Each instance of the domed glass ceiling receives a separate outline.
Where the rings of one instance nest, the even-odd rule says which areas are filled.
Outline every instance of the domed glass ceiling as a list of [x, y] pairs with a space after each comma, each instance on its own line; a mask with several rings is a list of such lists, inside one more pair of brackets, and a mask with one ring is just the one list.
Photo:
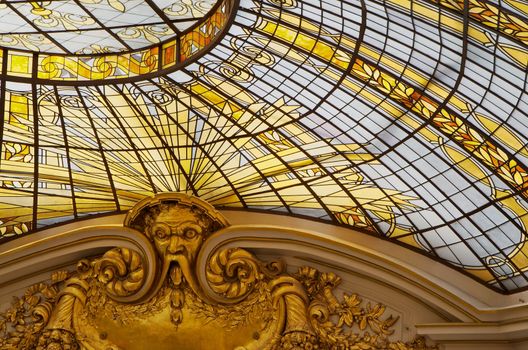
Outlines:
[[[528, 3], [524, 0], [368, 0], [285, 0], [212, 2], [188, 0], [172, 1], [57, 0], [42, 2], [9, 1], [2, 4], [1, 22], [19, 24], [3, 33], [0, 127], [0, 235], [5, 240], [53, 225], [97, 214], [110, 214], [126, 210], [143, 197], [165, 191], [181, 191], [201, 197], [220, 208], [246, 208], [306, 217], [346, 226], [403, 244], [446, 262], [498, 291], [512, 292], [528, 288], [528, 249], [525, 245], [528, 225], [528, 100], [527, 96], [528, 46]], [[83, 17], [70, 8], [82, 8], [93, 23], [78, 31], [61, 24], [56, 29], [38, 26], [33, 9], [68, 9], [75, 20]], [[136, 39], [120, 35], [150, 25], [171, 29], [168, 39], [156, 33], [157, 43], [150, 42], [145, 31]], [[199, 9], [174, 18], [169, 9], [182, 8]], [[37, 44], [39, 52], [25, 42], [36, 35], [48, 44]], [[200, 17], [184, 31], [178, 26]]]
[[188, 28], [198, 20], [206, 15], [217, 1], [213, 0], [100, 0], [57, 0], [47, 1], [7, 0], [0, 3], [0, 46], [47, 52], [73, 54], [90, 54], [104, 52], [130, 51], [152, 45], [169, 38]]

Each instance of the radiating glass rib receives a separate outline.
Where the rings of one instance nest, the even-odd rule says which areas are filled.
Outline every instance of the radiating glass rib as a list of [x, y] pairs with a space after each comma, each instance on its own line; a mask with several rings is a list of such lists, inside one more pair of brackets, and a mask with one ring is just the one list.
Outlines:
[[153, 182], [149, 173], [145, 167], [141, 157], [138, 150], [135, 146], [130, 136], [126, 130], [122, 122], [116, 112], [107, 99], [102, 91], [96, 86], [97, 91], [103, 99], [108, 107], [108, 109], [119, 125], [119, 126], [127, 138], [128, 142], [132, 147], [134, 153], [137, 159], [141, 165], [145, 175], [147, 178], [151, 188], [153, 194], [158, 192]]
[[[517, 19], [520, 29], [527, 18], [504, 4], [482, 0], [353, 1], [244, 1], [221, 41], [208, 47], [207, 30], [221, 31], [212, 19], [204, 23], [195, 39], [186, 36], [185, 49], [176, 44], [168, 51], [159, 51], [159, 65], [147, 74], [107, 80], [68, 80], [76, 71], [63, 70], [54, 82], [35, 70], [36, 64], [48, 64], [29, 51], [0, 50], [3, 78], [0, 82], [0, 209], [0, 241], [12, 239], [52, 225], [96, 215], [116, 213], [128, 209], [145, 196], [164, 191], [184, 191], [204, 198], [220, 208], [280, 213], [327, 222], [382, 237], [442, 261], [498, 291], [505, 293], [528, 289], [528, 248], [526, 244], [528, 221], [528, 128], [522, 124], [527, 114], [527, 44], [514, 31], [508, 32], [508, 20]], [[124, 14], [116, 14], [124, 23], [90, 13], [97, 8], [78, 0], [51, 3], [48, 9], [83, 9], [93, 21], [74, 40], [106, 31], [118, 48], [134, 47], [140, 40], [123, 38], [119, 32], [131, 25]], [[187, 22], [151, 1], [142, 5], [159, 22], [176, 32]], [[46, 30], [23, 22], [18, 28], [30, 35], [12, 37], [20, 44], [34, 45], [31, 28], [58, 39], [75, 32], [57, 27]], [[491, 16], [487, 24], [471, 10], [477, 6], [498, 9], [499, 17]], [[192, 57], [185, 68], [161, 69], [181, 55]], [[96, 52], [81, 59], [103, 62], [111, 56]], [[46, 40], [42, 50], [58, 49], [54, 43]], [[7, 5], [29, 11], [20, 1]]]
[[71, 166], [70, 161], [70, 154], [69, 147], [64, 118], [58, 92], [56, 86], [54, 86], [54, 92], [57, 103], [58, 112], [58, 116], [60, 120], [62, 133], [63, 135], [65, 149], [67, 160], [67, 164], [71, 194], [72, 206], [74, 219], [78, 217], [77, 208], [75, 197], [74, 185]]
[[108, 167], [108, 163], [99, 137], [98, 135], [98, 131], [91, 117], [91, 115], [85, 101], [84, 97], [78, 87], [74, 87], [78, 95], [86, 116], [87, 116], [95, 138], [101, 158], [107, 174], [107, 178], [111, 188], [117, 212], [120, 210], [120, 203], [114, 183], [112, 179], [112, 175]]
[[[202, 149], [202, 153], [206, 156], [217, 169], [220, 173], [222, 173], [224, 177], [227, 181], [229, 185], [233, 190], [233, 191], [237, 196], [244, 207], [246, 207], [243, 197], [240, 196], [236, 190], [234, 185], [230, 182], [228, 178], [223, 172], [221, 168], [215, 164], [213, 160], [206, 151]], [[191, 135], [183, 128], [179, 129], [184, 132], [187, 136], [189, 139], [193, 139]], [[164, 112], [167, 118], [172, 119], [175, 124], [178, 125], [178, 123], [174, 120], [172, 118], [168, 113]], [[203, 145], [196, 143], [196, 147], [201, 148], [203, 147]], [[156, 104], [156, 102], [147, 97], [152, 103]], [[187, 108], [191, 109], [191, 107], [187, 105]], [[158, 86], [160, 90], [163, 88]], [[151, 81], [154, 85], [155, 83]], [[189, 181], [192, 183], [192, 180]], [[137, 88], [141, 90], [139, 87]], [[207, 122], [206, 119], [205, 122]]]

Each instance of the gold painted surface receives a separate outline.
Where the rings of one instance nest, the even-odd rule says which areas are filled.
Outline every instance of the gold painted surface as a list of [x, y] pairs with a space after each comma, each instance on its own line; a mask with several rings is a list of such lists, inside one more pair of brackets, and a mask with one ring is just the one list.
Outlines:
[[[83, 335], [94, 335], [107, 337], [108, 342], [122, 349], [135, 350], [147, 349], [170, 350], [174, 349], [191, 350], [206, 350], [211, 349], [211, 344], [216, 344], [214, 349], [233, 349], [241, 346], [250, 347], [256, 342], [256, 338], [261, 338], [263, 329], [265, 325], [259, 318], [260, 314], [252, 313], [249, 322], [241, 323], [232, 327], [226, 327], [223, 320], [215, 318], [210, 318], [204, 310], [197, 310], [194, 305], [182, 308], [184, 321], [176, 328], [171, 321], [171, 310], [165, 307], [150, 315], [144, 316], [140, 313], [133, 319], [125, 320], [118, 318], [114, 320], [110, 315], [100, 315], [92, 320], [94, 326], [88, 326], [79, 330], [79, 332], [87, 332]], [[166, 294], [162, 303], [168, 305], [170, 295]]]
[[144, 259], [140, 253], [124, 248], [112, 248], [100, 257], [80, 260], [76, 272], [58, 271], [53, 273], [49, 283], [39, 283], [29, 288], [21, 298], [15, 297], [12, 307], [0, 314], [0, 349], [68, 350], [79, 349], [93, 350], [150, 349], [233, 349], [240, 350], [263, 349], [349, 349], [432, 350], [421, 337], [411, 342], [395, 341], [390, 339], [400, 318], [385, 314], [386, 305], [365, 303], [359, 295], [346, 293], [339, 298], [334, 291], [342, 279], [332, 272], [324, 273], [307, 266], [302, 267], [295, 273], [288, 273], [280, 261], [262, 262], [250, 252], [239, 248], [219, 249], [208, 255], [205, 272], [196, 269], [196, 257], [204, 241], [212, 233], [229, 224], [207, 203], [187, 195], [166, 193], [143, 201], [130, 211], [125, 220], [125, 224], [144, 233], [156, 250], [161, 269], [157, 269], [155, 282], [150, 285], [150, 296], [136, 304], [125, 300], [143, 288], [147, 279]]

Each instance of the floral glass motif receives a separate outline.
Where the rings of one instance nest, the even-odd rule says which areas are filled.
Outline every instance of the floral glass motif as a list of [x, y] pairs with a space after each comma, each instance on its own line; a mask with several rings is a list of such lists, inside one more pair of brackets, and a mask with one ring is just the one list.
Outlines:
[[[173, 25], [202, 17], [199, 27], [138, 49], [149, 34], [144, 31], [137, 36], [137, 47], [120, 51], [85, 47], [83, 53], [54, 52], [51, 28], [30, 34], [28, 22], [47, 9], [57, 12], [61, 9], [39, 1], [38, 7], [18, 1], [5, 2], [0, 9], [2, 20], [9, 9], [14, 17], [5, 23], [22, 23], [18, 34], [3, 38], [2, 64], [0, 145], [0, 241], [87, 216], [111, 214], [127, 210], [144, 197], [163, 192], [177, 191], [195, 195], [220, 208], [261, 210], [314, 219], [377, 235], [431, 255], [498, 291], [508, 293], [528, 288], [528, 248], [526, 244], [528, 221], [528, 95], [526, 87], [528, 67], [526, 6], [513, 1], [373, 0], [365, 2], [346, 0], [242, 0], [238, 3], [226, 0], [197, 9], [188, 0], [159, 7]], [[126, 8], [134, 1], [78, 1], [75, 6], [112, 8], [126, 23]], [[88, 32], [95, 24], [85, 23], [76, 29]], [[23, 17], [22, 5], [38, 13]], [[184, 12], [181, 22], [174, 19]]]

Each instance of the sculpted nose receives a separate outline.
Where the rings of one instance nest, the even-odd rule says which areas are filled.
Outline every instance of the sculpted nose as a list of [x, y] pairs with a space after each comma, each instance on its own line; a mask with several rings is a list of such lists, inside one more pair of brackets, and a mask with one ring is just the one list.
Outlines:
[[179, 241], [180, 241], [179, 237], [175, 235], [174, 235], [172, 236], [171, 236], [168, 248], [169, 253], [173, 254], [177, 253], [181, 253], [181, 246], [179, 245]]

